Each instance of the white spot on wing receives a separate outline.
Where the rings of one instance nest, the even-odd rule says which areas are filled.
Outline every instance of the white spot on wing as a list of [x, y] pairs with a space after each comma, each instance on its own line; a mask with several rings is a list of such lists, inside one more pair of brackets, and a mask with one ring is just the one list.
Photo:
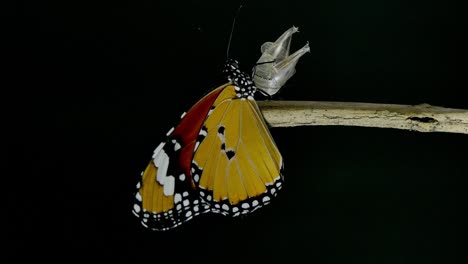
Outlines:
[[186, 112], [183, 112], [180, 118], [182, 119], [186, 114]]
[[201, 129], [199, 135], [202, 135], [206, 137], [207, 133], [207, 131], [203, 129]]
[[137, 192], [135, 197], [136, 197], [137, 200], [141, 202], [142, 200], [142, 198], [139, 192]]
[[223, 204], [222, 207], [224, 210], [228, 211], [229, 210], [229, 206], [227, 204]]
[[153, 158], [158, 154], [160, 150], [164, 147], [165, 143], [160, 143], [156, 149], [154, 150], [153, 154]]
[[243, 203], [241, 206], [242, 208], [247, 209], [251, 206], [247, 203]]
[[161, 164], [164, 158], [167, 157], [167, 156], [164, 150], [162, 149], [161, 148], [158, 152], [154, 152], [153, 157], [153, 162], [156, 167], [159, 167]]
[[165, 152], [163, 151], [161, 151], [158, 155], [159, 159], [158, 157], [157, 164], [155, 161], [155, 166], [158, 167], [157, 176], [156, 178], [158, 182], [162, 185], [164, 185], [166, 180], [167, 172], [169, 164], [169, 158]]
[[174, 203], [179, 203], [182, 199], [181, 195], [178, 193], [176, 195], [175, 193], [174, 199]]
[[175, 181], [175, 177], [171, 176], [167, 176], [165, 182], [166, 183], [162, 186], [164, 187], [163, 190], [164, 195], [168, 196], [172, 196], [174, 193]]
[[181, 147], [181, 146], [177, 141], [174, 146], [174, 151], [176, 151], [180, 149]]
[[195, 174], [193, 178], [195, 182], [198, 182], [199, 180], [199, 175], [197, 174]]
[[157, 182], [163, 186], [164, 195], [169, 196], [173, 195], [174, 193], [174, 184], [175, 178], [172, 176], [167, 176], [167, 172], [169, 164], [169, 158], [167, 154], [162, 150], [161, 149], [156, 156], [153, 161], [155, 165], [158, 169], [156, 177]]
[[141, 210], [140, 206], [138, 204], [134, 204], [134, 208], [133, 206], [134, 212], [139, 213]]
[[184, 181], [185, 179], [185, 174], [183, 173], [179, 175], [179, 179], [180, 181]]
[[186, 206], [188, 206], [190, 203], [188, 199], [187, 199], [183, 201], [183, 205]]
[[258, 205], [260, 203], [256, 200], [255, 199], [252, 203], [253, 208], [254, 207]]
[[166, 134], [166, 136], [168, 136], [174, 131], [174, 127], [172, 127]]

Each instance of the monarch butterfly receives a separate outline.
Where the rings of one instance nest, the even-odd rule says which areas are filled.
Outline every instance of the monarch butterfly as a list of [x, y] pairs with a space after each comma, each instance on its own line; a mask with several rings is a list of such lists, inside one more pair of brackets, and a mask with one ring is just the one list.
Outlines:
[[[250, 213], [271, 202], [283, 185], [283, 159], [272, 137], [254, 98], [257, 89], [251, 77], [239, 69], [238, 62], [228, 58], [223, 71], [227, 76], [228, 82], [211, 91], [194, 105], [188, 112], [182, 114], [180, 123], [167, 133], [167, 139], [156, 148], [151, 160], [141, 175], [141, 179], [137, 185], [133, 213], [141, 219], [142, 225], [154, 230], [167, 230], [176, 227], [202, 213], [211, 212], [234, 217]], [[290, 39], [284, 37], [281, 41], [282, 60], [287, 59], [283, 54], [289, 54], [289, 44], [282, 45]], [[297, 62], [299, 55], [291, 59]], [[289, 34], [295, 33], [291, 29]]]

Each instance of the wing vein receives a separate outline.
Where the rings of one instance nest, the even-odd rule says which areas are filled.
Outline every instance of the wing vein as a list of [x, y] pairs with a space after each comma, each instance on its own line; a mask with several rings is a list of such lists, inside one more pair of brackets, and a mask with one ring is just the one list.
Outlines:
[[[236, 155], [237, 155], [240, 143], [242, 142], [241, 137], [242, 139], [242, 115], [243, 111], [242, 106], [243, 101], [240, 101], [239, 114], [238, 123], [239, 121], [238, 135], [239, 135], [236, 143], [235, 150]], [[236, 158], [236, 165], [238, 173], [238, 177], [240, 178], [240, 181], [245, 192], [248, 194], [248, 191], [246, 187], [246, 181], [243, 174], [239, 164], [239, 161], [240, 159], [238, 155]]]
[[[228, 105], [224, 111], [223, 115], [218, 124], [219, 125], [226, 115], [228, 111], [231, 108], [232, 104]], [[213, 140], [213, 142], [210, 148], [209, 155], [207, 156], [211, 156], [213, 152], [216, 141], [217, 140]], [[209, 160], [208, 158], [204, 161], [203, 166], [200, 167], [202, 168], [204, 168], [206, 164]], [[229, 100], [224, 100], [219, 104], [226, 102], [230, 103], [227, 101]], [[194, 155], [194, 157], [196, 153], [195, 151]], [[206, 122], [205, 120], [204, 124]], [[202, 142], [199, 143], [202, 144]], [[198, 165], [200, 166], [200, 164]]]

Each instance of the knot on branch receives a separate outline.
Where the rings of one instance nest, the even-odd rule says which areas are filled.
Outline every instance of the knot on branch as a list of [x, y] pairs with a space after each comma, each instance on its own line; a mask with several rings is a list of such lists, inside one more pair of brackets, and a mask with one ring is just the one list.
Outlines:
[[435, 119], [431, 117], [423, 117], [411, 116], [413, 117], [408, 117], [407, 120], [416, 121], [414, 122], [429, 123], [435, 123], [439, 122]]

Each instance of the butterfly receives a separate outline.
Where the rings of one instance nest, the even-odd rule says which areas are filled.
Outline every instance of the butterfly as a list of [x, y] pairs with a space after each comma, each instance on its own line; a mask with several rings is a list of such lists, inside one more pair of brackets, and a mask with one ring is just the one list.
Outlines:
[[[228, 82], [212, 90], [182, 115], [179, 124], [168, 131], [166, 139], [154, 150], [152, 158], [144, 171], [138, 184], [132, 212], [140, 219], [143, 226], [155, 230], [168, 230], [176, 227], [198, 215], [210, 212], [235, 217], [248, 214], [270, 203], [283, 185], [283, 159], [254, 98], [257, 89], [251, 76], [241, 71], [236, 60], [228, 59], [223, 70], [227, 77]], [[289, 45], [281, 45], [282, 49], [289, 53]], [[283, 43], [291, 39], [285, 38], [277, 40]], [[281, 59], [287, 59], [283, 51]], [[300, 58], [296, 55], [294, 61]]]

